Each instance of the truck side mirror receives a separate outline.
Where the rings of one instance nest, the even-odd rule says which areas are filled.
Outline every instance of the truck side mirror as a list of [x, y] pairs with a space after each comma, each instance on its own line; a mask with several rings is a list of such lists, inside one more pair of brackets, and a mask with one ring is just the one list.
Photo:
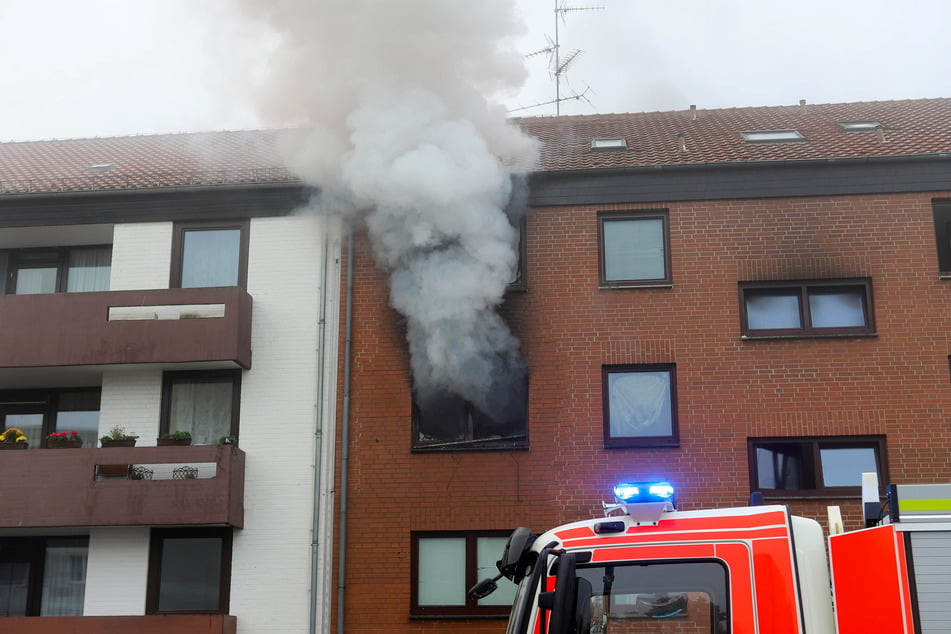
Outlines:
[[519, 527], [513, 531], [507, 542], [501, 559], [495, 564], [501, 575], [518, 584], [523, 579], [528, 568], [530, 549], [537, 536], [531, 533], [531, 530], [525, 527]]
[[564, 553], [559, 557], [555, 588], [549, 624], [549, 634], [571, 634], [575, 631], [577, 610], [577, 593], [576, 556], [572, 553]]

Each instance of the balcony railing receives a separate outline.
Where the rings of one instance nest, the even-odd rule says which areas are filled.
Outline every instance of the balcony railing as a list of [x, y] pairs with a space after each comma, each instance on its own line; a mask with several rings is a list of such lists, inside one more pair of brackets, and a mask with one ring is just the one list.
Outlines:
[[[0, 503], [0, 528], [111, 526], [178, 526], [227, 525], [243, 528], [244, 506], [245, 453], [234, 446], [211, 446], [123, 447], [88, 449], [31, 449], [15, 451], [0, 451], [0, 482], [4, 483]], [[179, 470], [174, 479], [140, 478], [133, 474], [142, 469], [159, 473]], [[197, 470], [182, 470], [183, 465]]]
[[18, 617], [0, 618], [0, 631], [4, 634], [78, 634], [167, 634], [173, 632], [177, 634], [236, 634], [236, 616], [226, 615], [150, 615], [148, 616], [94, 616], [72, 617]]
[[118, 364], [216, 362], [235, 367], [250, 368], [251, 352], [250, 342], [252, 301], [246, 291], [237, 287], [196, 288], [0, 296], [0, 368], [19, 368], [70, 366], [93, 366]]

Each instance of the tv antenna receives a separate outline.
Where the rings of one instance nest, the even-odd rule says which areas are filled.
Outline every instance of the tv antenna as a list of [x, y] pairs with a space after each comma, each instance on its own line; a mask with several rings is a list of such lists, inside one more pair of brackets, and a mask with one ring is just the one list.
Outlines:
[[570, 12], [603, 10], [604, 6], [569, 6], [565, 0], [554, 0], [554, 16], [555, 36], [553, 40], [546, 36], [548, 47], [530, 53], [525, 57], [532, 57], [540, 55], [548, 55], [550, 72], [555, 81], [555, 96], [554, 100], [515, 109], [511, 112], [554, 104], [556, 108], [556, 116], [560, 116], [560, 104], [564, 101], [582, 99], [591, 102], [586, 98], [587, 88], [581, 93], [573, 93], [563, 98], [561, 94], [561, 83], [562, 77], [583, 52], [577, 48], [562, 56], [560, 48], [560, 22], [564, 22], [566, 14]]

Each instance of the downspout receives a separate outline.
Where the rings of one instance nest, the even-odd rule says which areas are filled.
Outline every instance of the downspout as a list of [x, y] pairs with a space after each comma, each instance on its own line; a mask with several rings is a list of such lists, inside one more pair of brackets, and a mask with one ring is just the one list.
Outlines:
[[347, 262], [344, 369], [341, 440], [342, 444], [338, 552], [338, 566], [337, 629], [339, 634], [344, 634], [346, 539], [347, 522], [349, 445], [351, 370], [352, 329], [353, 279], [353, 238], [351, 226], [347, 223]]
[[311, 555], [310, 608], [309, 634], [317, 634], [317, 624], [318, 620], [317, 607], [318, 602], [322, 603], [318, 588], [323, 588], [319, 583], [319, 529], [321, 509], [322, 462], [324, 454], [324, 379], [326, 348], [326, 322], [328, 290], [327, 285], [330, 262], [329, 252], [330, 238], [329, 219], [324, 217], [324, 234], [321, 288], [317, 338], [318, 353], [317, 358], [317, 373], [315, 391], [315, 435], [314, 476]]

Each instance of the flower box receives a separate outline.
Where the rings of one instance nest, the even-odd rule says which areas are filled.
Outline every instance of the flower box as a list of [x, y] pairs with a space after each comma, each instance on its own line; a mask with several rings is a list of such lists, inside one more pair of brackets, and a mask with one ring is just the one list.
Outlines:
[[82, 448], [83, 440], [66, 440], [62, 441], [48, 440], [46, 447], [52, 449], [78, 448]]

